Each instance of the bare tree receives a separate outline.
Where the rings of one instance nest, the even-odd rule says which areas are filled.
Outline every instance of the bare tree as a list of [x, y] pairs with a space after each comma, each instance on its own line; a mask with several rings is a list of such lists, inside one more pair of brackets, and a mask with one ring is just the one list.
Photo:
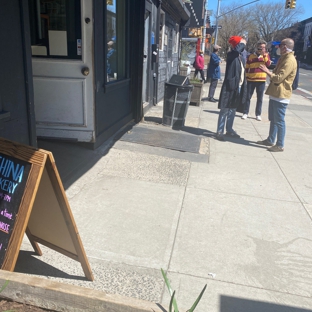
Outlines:
[[281, 0], [281, 2], [277, 3], [263, 3], [255, 4], [252, 9], [251, 12], [252, 17], [258, 28], [259, 37], [269, 42], [280, 38], [276, 38], [277, 34], [281, 34], [281, 30], [287, 29], [298, 21], [298, 17], [303, 11], [302, 7], [298, 5], [296, 9], [285, 9], [285, 1]]
[[259, 39], [263, 39], [268, 42], [274, 40], [278, 40], [289, 37], [293, 34], [294, 28], [299, 16], [303, 11], [302, 7], [298, 4], [296, 9], [285, 9], [285, 0], [280, 0], [280, 3], [262, 3], [252, 4], [248, 6], [239, 8], [241, 3], [233, 2], [229, 5], [221, 7], [220, 17], [218, 23], [218, 24], [223, 26], [218, 33], [218, 44], [223, 48], [223, 53], [227, 51], [229, 47], [228, 40], [233, 35], [243, 36], [244, 35], [248, 37], [246, 50], [252, 52], [256, 43]]
[[240, 8], [239, 10], [235, 10], [229, 13], [226, 13], [241, 5], [242, 4], [233, 3], [230, 5], [222, 7], [218, 24], [222, 26], [218, 33], [219, 39], [218, 44], [222, 47], [223, 51], [227, 51], [229, 47], [228, 39], [232, 36], [249, 36], [249, 31], [255, 31], [255, 27], [249, 11], [245, 8]]

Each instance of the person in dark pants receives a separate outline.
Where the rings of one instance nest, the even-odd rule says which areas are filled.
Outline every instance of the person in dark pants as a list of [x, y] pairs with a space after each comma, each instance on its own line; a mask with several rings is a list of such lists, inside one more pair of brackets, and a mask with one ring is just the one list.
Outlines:
[[217, 54], [219, 50], [221, 47], [217, 45], [213, 45], [213, 52], [211, 53], [209, 65], [207, 71], [207, 80], [210, 79], [210, 85], [208, 95], [208, 101], [213, 102], [217, 102], [218, 100], [214, 98], [214, 94], [217, 86], [218, 81], [221, 77], [220, 72], [220, 66], [221, 60], [219, 56]]
[[247, 60], [246, 67], [247, 88], [247, 92], [248, 96], [245, 105], [243, 114], [242, 119], [247, 119], [248, 117], [250, 106], [250, 101], [255, 89], [256, 89], [257, 96], [256, 111], [255, 109], [256, 120], [261, 121], [261, 117], [263, 97], [267, 75], [265, 72], [260, 69], [260, 65], [270, 66], [271, 62], [269, 55], [266, 51], [266, 45], [267, 43], [263, 40], [259, 40], [256, 45], [256, 50], [254, 53], [250, 54]]
[[194, 66], [195, 70], [194, 77], [195, 79], [197, 76], [198, 72], [200, 72], [202, 82], [206, 81], [205, 80], [204, 73], [204, 58], [203, 51], [200, 50], [198, 55], [197, 55], [195, 59]]
[[245, 70], [240, 53], [243, 51], [246, 45], [246, 40], [239, 36], [231, 36], [228, 42], [231, 44], [231, 51], [227, 52], [225, 77], [221, 89], [218, 107], [220, 109], [217, 127], [216, 139], [220, 141], [224, 141], [224, 136], [223, 137], [224, 128], [226, 128], [226, 133], [225, 135], [234, 138], [238, 138], [240, 137], [233, 128], [233, 126], [236, 110], [242, 112], [247, 96], [247, 86], [245, 74]]

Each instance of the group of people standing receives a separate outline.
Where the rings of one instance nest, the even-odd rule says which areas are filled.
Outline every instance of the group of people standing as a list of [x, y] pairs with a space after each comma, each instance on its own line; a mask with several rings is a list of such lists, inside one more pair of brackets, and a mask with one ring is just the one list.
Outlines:
[[[221, 89], [220, 96], [218, 100], [214, 98], [215, 89], [220, 78], [220, 66], [221, 60], [217, 54], [221, 47], [214, 45], [207, 72], [207, 79], [210, 79], [210, 85], [208, 95], [208, 101], [214, 102], [218, 102], [219, 114], [217, 126], [216, 139], [220, 141], [224, 141], [224, 127], [226, 131], [225, 136], [236, 138], [240, 137], [233, 128], [235, 115], [237, 111], [243, 114], [241, 118], [244, 120], [248, 118], [250, 107], [250, 101], [255, 89], [257, 95], [257, 99], [255, 111], [256, 120], [261, 121], [262, 106], [264, 91], [269, 96], [269, 108], [268, 115], [270, 123], [269, 135], [267, 139], [256, 143], [267, 146], [269, 151], [274, 152], [282, 152], [284, 149], [285, 127], [285, 115], [288, 102], [289, 103], [292, 92], [292, 84], [297, 72], [297, 62], [295, 58], [293, 50], [294, 46], [294, 41], [288, 37], [280, 42], [280, 59], [272, 73], [268, 68], [271, 63], [270, 57], [266, 50], [266, 42], [261, 40], [256, 44], [255, 51], [245, 59], [243, 55], [246, 45], [246, 41], [243, 37], [237, 36], [233, 36], [229, 38], [230, 50], [227, 54], [225, 75]], [[266, 91], [265, 90], [267, 75], [270, 79], [270, 83]]]

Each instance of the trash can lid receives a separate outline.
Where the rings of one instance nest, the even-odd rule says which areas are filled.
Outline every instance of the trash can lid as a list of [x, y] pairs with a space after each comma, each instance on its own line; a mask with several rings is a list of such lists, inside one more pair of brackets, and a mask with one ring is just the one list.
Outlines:
[[169, 87], [173, 87], [177, 89], [192, 89], [195, 87], [191, 84], [187, 85], [181, 85], [173, 83], [167, 82], [165, 84], [166, 88], [167, 86]]
[[173, 74], [171, 78], [170, 77], [169, 83], [182, 86], [190, 85], [190, 84], [189, 80], [187, 76], [183, 76], [174, 74], [174, 76]]

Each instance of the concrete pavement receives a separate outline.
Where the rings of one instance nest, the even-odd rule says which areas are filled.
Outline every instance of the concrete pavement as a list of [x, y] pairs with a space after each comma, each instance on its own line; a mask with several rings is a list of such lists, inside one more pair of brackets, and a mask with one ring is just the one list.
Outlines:
[[[284, 153], [271, 153], [254, 142], [267, 138], [269, 127], [267, 114], [268, 96], [264, 97], [262, 121], [255, 121], [255, 95], [251, 103], [251, 117], [243, 121], [238, 113], [233, 128], [241, 135], [240, 139], [228, 139], [224, 143], [214, 139], [218, 115], [217, 103], [206, 102], [209, 84], [204, 84], [203, 103], [198, 107], [190, 105], [184, 130], [176, 131], [161, 125], [162, 103], [152, 108], [145, 117], [144, 121], [127, 129], [95, 151], [88, 150], [78, 145], [63, 142], [39, 141], [39, 147], [52, 151], [62, 178], [73, 214], [95, 277], [95, 282], [86, 281], [79, 264], [43, 246], [43, 257], [33, 255], [31, 246], [25, 237], [15, 271], [65, 284], [70, 284], [156, 303], [151, 309], [161, 312], [161, 306], [167, 308], [170, 299], [159, 269], [165, 269], [176, 292], [178, 305], [182, 312], [189, 309], [206, 283], [207, 289], [195, 312], [266, 311], [312, 311], [312, 102], [299, 95], [293, 94], [286, 118], [287, 130]], [[136, 127], [147, 128], [156, 132], [177, 133], [185, 140], [201, 137], [201, 145], [198, 152], [185, 152], [149, 144], [132, 143], [119, 138]], [[218, 99], [221, 83], [215, 92]], [[90, 311], [103, 311], [99, 310], [90, 307]], [[82, 297], [85, 291], [81, 288]]]

